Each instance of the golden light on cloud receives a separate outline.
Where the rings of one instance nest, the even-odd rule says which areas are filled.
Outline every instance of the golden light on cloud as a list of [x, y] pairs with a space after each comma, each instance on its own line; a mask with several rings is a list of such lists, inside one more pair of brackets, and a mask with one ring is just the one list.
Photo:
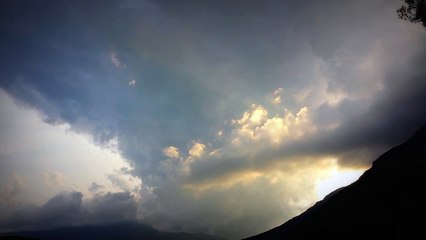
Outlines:
[[171, 158], [178, 159], [180, 157], [179, 150], [178, 148], [173, 146], [168, 146], [170, 147], [163, 148], [162, 153], [163, 151], [163, 153], [166, 157]]
[[356, 180], [363, 172], [363, 170], [357, 169], [339, 169], [337, 159], [330, 157], [305, 157], [300, 158], [281, 159], [262, 168], [250, 169], [228, 172], [224, 175], [218, 175], [211, 178], [192, 180], [190, 178], [181, 186], [186, 190], [193, 194], [194, 197], [201, 197], [213, 191], [238, 191], [242, 189], [249, 192], [261, 187], [263, 192], [275, 195], [280, 198], [284, 205], [289, 206], [294, 210], [294, 214], [299, 214], [331, 192]]
[[253, 171], [245, 171], [247, 172], [242, 172], [235, 174], [231, 174], [210, 180], [197, 183], [187, 183], [182, 186], [187, 189], [188, 189], [197, 193], [203, 192], [212, 189], [228, 189], [238, 184], [247, 184], [259, 177], [263, 176], [263, 174], [259, 172]]
[[204, 144], [197, 142], [194, 141], [192, 146], [189, 150], [189, 152], [188, 152], [190, 157], [200, 157], [204, 154], [205, 148], [206, 146]]
[[266, 119], [268, 114], [267, 110], [260, 105], [256, 107], [253, 105], [254, 108], [250, 115], [248, 122], [250, 124], [254, 126], [257, 126], [265, 122]]
[[286, 109], [281, 117], [278, 115], [271, 118], [268, 117], [268, 112], [262, 105], [253, 105], [250, 110], [245, 112], [241, 118], [233, 121], [233, 124], [237, 126], [234, 130], [234, 135], [231, 142], [237, 145], [239, 145], [246, 141], [262, 141], [273, 144], [279, 144], [286, 140], [301, 138], [306, 133], [314, 132], [316, 128], [313, 122], [312, 122], [309, 109], [306, 107], [301, 108], [296, 114]]
[[277, 105], [281, 103], [282, 101], [282, 94], [284, 90], [282, 89], [284, 88], [280, 88], [276, 89], [273, 93], [272, 100], [271, 99], [272, 104]]
[[248, 112], [247, 110], [240, 119], [231, 121], [235, 124], [238, 124], [244, 126], [250, 127], [250, 128], [258, 126], [262, 124], [266, 121], [268, 113], [268, 112], [264, 107], [260, 105], [252, 104], [251, 108]]
[[[162, 162], [162, 168], [168, 175], [176, 177], [176, 182], [180, 189], [189, 200], [197, 202], [206, 200], [219, 195], [223, 204], [236, 201], [241, 194], [254, 198], [246, 201], [263, 207], [273, 205], [278, 209], [286, 209], [276, 216], [287, 217], [294, 216], [304, 211], [330, 192], [355, 180], [363, 171], [356, 169], [340, 168], [337, 158], [329, 155], [288, 155], [284, 153], [268, 154], [277, 149], [285, 149], [290, 144], [316, 132], [317, 126], [312, 117], [311, 108], [303, 107], [296, 110], [283, 109], [281, 113], [273, 115], [267, 107], [253, 103], [239, 118], [232, 120], [229, 130], [220, 129], [215, 135], [216, 139], [222, 140], [223, 145], [217, 145], [213, 142], [192, 141], [189, 145], [187, 153], [180, 153], [178, 149], [172, 146], [163, 149], [163, 153], [170, 158]], [[243, 206], [240, 210], [250, 212], [251, 207]], [[273, 196], [272, 199], [264, 199], [259, 196]], [[179, 160], [172, 159], [179, 156]], [[234, 208], [233, 204], [229, 204]]]

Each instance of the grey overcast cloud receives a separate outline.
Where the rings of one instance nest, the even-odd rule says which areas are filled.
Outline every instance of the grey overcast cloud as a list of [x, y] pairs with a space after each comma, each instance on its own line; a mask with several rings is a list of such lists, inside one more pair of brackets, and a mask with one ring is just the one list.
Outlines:
[[355, 181], [379, 154], [410, 136], [426, 122], [426, 32], [422, 25], [399, 20], [396, 11], [402, 4], [400, 0], [318, 1], [309, 0], [279, 1], [136, 0], [118, 1], [7, 1], [0, 2], [0, 142], [0, 231], [25, 230], [89, 224], [102, 224], [125, 220], [138, 220], [160, 230], [209, 233], [232, 239], [250, 236], [274, 227], [302, 212], [333, 190]]

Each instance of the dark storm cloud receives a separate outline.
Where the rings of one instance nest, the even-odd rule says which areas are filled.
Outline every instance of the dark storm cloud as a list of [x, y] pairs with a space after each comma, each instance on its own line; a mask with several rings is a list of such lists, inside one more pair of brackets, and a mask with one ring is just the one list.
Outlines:
[[[143, 159], [147, 163], [158, 154], [154, 149], [173, 143], [186, 144], [190, 137], [205, 136], [204, 130], [210, 128], [211, 116], [202, 114], [210, 97], [207, 90], [167, 69], [159, 63], [144, 60], [144, 52], [131, 55], [126, 46], [135, 47], [140, 35], [137, 29], [131, 30], [122, 28], [123, 23], [132, 29], [138, 21], [148, 21], [146, 31], [149, 38], [152, 34], [156, 38], [148, 41], [157, 44], [157, 40], [170, 38], [157, 30], [155, 18], [144, 17], [133, 10], [117, 8], [114, 1], [91, 3], [77, 2], [73, 4], [44, 2], [30, 11], [24, 9], [32, 7], [31, 3], [5, 3], [4, 16], [7, 20], [1, 25], [4, 32], [2, 46], [5, 51], [2, 66], [10, 66], [2, 71], [1, 86], [25, 104], [38, 109], [43, 113], [46, 121], [52, 123], [69, 122], [76, 131], [92, 133], [99, 144], [103, 144], [115, 136], [119, 136], [125, 155], [131, 159]], [[109, 51], [115, 51], [118, 59], [128, 66], [124, 69], [116, 69], [109, 59]], [[129, 88], [128, 83], [132, 78], [137, 80], [136, 88]], [[44, 8], [49, 9], [49, 14], [44, 14]], [[146, 8], [136, 8], [143, 13]], [[143, 37], [146, 29], [141, 29]], [[163, 44], [174, 46], [172, 42]]]
[[109, 193], [102, 195], [98, 196], [86, 203], [85, 207], [89, 213], [87, 219], [88, 222], [101, 223], [117, 222], [125, 220], [135, 220], [137, 215], [137, 203], [133, 197], [127, 192], [122, 192], [120, 193]]
[[[282, 162], [295, 162], [296, 157], [309, 158], [313, 162], [320, 156], [338, 156], [343, 165], [368, 165], [375, 154], [403, 140], [426, 121], [424, 108], [425, 96], [425, 30], [398, 20], [395, 13], [400, 1], [390, 1], [254, 1], [184, 1], [84, 1], [2, 2], [0, 27], [2, 32], [0, 47], [2, 52], [0, 78], [0, 86], [24, 105], [39, 110], [50, 124], [68, 122], [75, 131], [92, 135], [99, 145], [107, 145], [108, 141], [117, 136], [120, 151], [135, 167], [133, 173], [139, 175], [146, 185], [155, 189], [153, 198], [143, 204], [146, 221], [176, 230], [198, 230], [217, 232], [232, 236], [242, 236], [251, 231], [249, 227], [237, 228], [243, 221], [252, 227], [264, 205], [270, 207], [262, 218], [275, 215], [258, 229], [269, 227], [277, 220], [290, 217], [291, 207], [288, 203], [282, 212], [273, 213], [279, 207], [281, 195], [276, 192], [278, 187], [261, 178], [251, 188], [241, 183], [228, 191], [219, 190], [194, 196], [192, 191], [181, 191], [181, 184], [203, 183], [233, 174], [270, 169]], [[244, 146], [256, 153], [226, 152], [229, 138], [222, 141], [212, 140], [219, 128], [229, 135], [236, 126], [228, 124], [230, 120], [239, 118], [254, 102], [272, 108], [266, 96], [278, 88], [283, 88], [283, 106], [294, 111], [308, 105], [318, 132], [274, 148], [258, 144]], [[110, 194], [99, 196], [84, 205], [79, 193], [55, 196], [42, 209], [30, 210], [34, 221], [46, 226], [57, 221], [63, 224], [73, 224], [78, 217], [94, 223], [104, 219], [133, 217], [134, 206], [126, 194]], [[175, 145], [184, 156], [193, 140], [203, 140], [209, 149], [217, 147], [226, 151], [221, 157], [205, 157], [192, 163], [189, 176], [177, 180], [160, 169], [166, 161], [162, 148]], [[243, 192], [248, 202], [239, 209], [232, 204]], [[327, 94], [342, 94], [339, 102], [331, 104], [324, 99]], [[268, 192], [259, 191], [267, 184]], [[274, 195], [266, 200], [263, 195]], [[94, 191], [100, 187], [92, 185]], [[135, 85], [128, 85], [134, 79]]]
[[[319, 131], [315, 134], [293, 142], [287, 143], [276, 150], [267, 149], [260, 151], [254, 155], [243, 155], [236, 153], [217, 159], [212, 156], [213, 161], [197, 162], [193, 165], [190, 181], [196, 182], [209, 180], [235, 172], [266, 168], [287, 160], [292, 161], [295, 157], [324, 156], [334, 155], [338, 157], [341, 164], [347, 166], [368, 166], [380, 154], [387, 149], [406, 140], [417, 130], [426, 123], [426, 113], [422, 105], [426, 100], [426, 71], [422, 68], [426, 55], [426, 48], [420, 43], [409, 57], [401, 63], [394, 63], [395, 59], [389, 61], [384, 60], [385, 73], [382, 80], [383, 89], [377, 93], [371, 101], [345, 99], [335, 106], [325, 103], [319, 106], [314, 113], [314, 123], [320, 127]], [[322, 126], [326, 126], [335, 122], [340, 123], [336, 129], [321, 129]], [[399, 49], [389, 49], [390, 54], [398, 55]], [[332, 83], [345, 85], [345, 83]], [[422, 39], [426, 39], [423, 33]], [[412, 51], [406, 46], [408, 51]]]
[[5, 219], [0, 219], [0, 225], [2, 229], [15, 230], [26, 230], [42, 228], [51, 228], [67, 226], [72, 226], [86, 224], [103, 224], [131, 220], [135, 220], [137, 212], [137, 204], [129, 193], [108, 193], [103, 195], [99, 195], [87, 202], [83, 203], [83, 194], [79, 192], [72, 192], [68, 193], [62, 193], [55, 196], [48, 200], [43, 206], [39, 207], [29, 205], [16, 207], [9, 211], [9, 216]]
[[[326, 105], [321, 106], [317, 112], [317, 122], [321, 123], [321, 118], [334, 118], [330, 116], [340, 115], [341, 126], [329, 134], [325, 134], [313, 144], [319, 149], [333, 152], [342, 152], [365, 148], [378, 148], [384, 150], [407, 139], [426, 122], [426, 112], [424, 111], [423, 104], [426, 100], [425, 96], [426, 88], [426, 72], [422, 66], [426, 56], [426, 50], [423, 45], [418, 45], [414, 55], [406, 63], [396, 66], [392, 63], [388, 65], [383, 80], [383, 90], [375, 95], [373, 101], [369, 103], [361, 101], [357, 102], [347, 100], [335, 107], [331, 107]], [[363, 108], [361, 104], [370, 105], [368, 108]], [[350, 157], [345, 161], [351, 161]]]

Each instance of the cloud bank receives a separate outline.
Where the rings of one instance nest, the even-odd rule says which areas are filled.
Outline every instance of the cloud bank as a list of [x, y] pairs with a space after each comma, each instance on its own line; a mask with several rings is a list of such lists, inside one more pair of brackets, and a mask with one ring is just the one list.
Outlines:
[[130, 193], [126, 192], [118, 193], [108, 193], [101, 196], [97, 196], [87, 202], [83, 202], [83, 194], [80, 192], [63, 192], [53, 197], [40, 207], [31, 205], [23, 206], [14, 211], [9, 211], [7, 215], [0, 218], [0, 225], [3, 229], [14, 231], [21, 231], [79, 225], [90, 224], [105, 224], [123, 221], [136, 220], [137, 205]]
[[[160, 229], [182, 231], [199, 231], [237, 238], [254, 234], [280, 224], [306, 208], [316, 200], [315, 192], [319, 182], [327, 178], [336, 168], [356, 171], [367, 168], [377, 155], [391, 146], [404, 140], [425, 122], [426, 73], [424, 69], [426, 32], [423, 27], [398, 20], [395, 12], [400, 1], [331, 1], [312, 1], [248, 1], [243, 5], [235, 1], [188, 1], [177, 3], [168, 1], [116, 2], [47, 2], [36, 5], [29, 3], [3, 3], [1, 29], [4, 34], [0, 46], [3, 52], [0, 87], [20, 105], [35, 110], [46, 123], [55, 126], [67, 124], [74, 133], [90, 136], [98, 146], [113, 149], [129, 162], [127, 168], [110, 171], [104, 176], [118, 191], [110, 194], [103, 186], [107, 183], [88, 178], [85, 196], [92, 193], [93, 199], [85, 205], [79, 190], [69, 194], [45, 197], [50, 200], [42, 206], [67, 205], [62, 209], [83, 209], [84, 214], [75, 217], [97, 222], [95, 215], [116, 216], [103, 207], [104, 202], [122, 199], [127, 216], [136, 217]], [[65, 183], [61, 174], [52, 169], [44, 174], [45, 180], [55, 187]], [[11, 199], [20, 185], [16, 174], [1, 193]], [[137, 203], [137, 209], [126, 205], [129, 191]], [[39, 217], [44, 210], [34, 210], [38, 222], [48, 222]], [[9, 172], [20, 172], [21, 167], [7, 165]], [[74, 218], [70, 216], [60, 223], [72, 224]], [[2, 157], [6, 155], [8, 148], [1, 148]], [[2, 136], [2, 143], [11, 141]]]

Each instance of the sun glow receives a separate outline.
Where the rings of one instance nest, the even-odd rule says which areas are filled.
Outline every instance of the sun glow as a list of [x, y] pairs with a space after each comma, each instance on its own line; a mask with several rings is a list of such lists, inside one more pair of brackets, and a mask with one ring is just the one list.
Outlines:
[[331, 171], [329, 176], [327, 178], [320, 180], [317, 184], [316, 190], [317, 194], [317, 200], [321, 200], [325, 197], [330, 193], [339, 188], [342, 187], [346, 186], [354, 182], [363, 174], [365, 170], [357, 169], [356, 170], [350, 169], [339, 169], [338, 167], [334, 167]]

